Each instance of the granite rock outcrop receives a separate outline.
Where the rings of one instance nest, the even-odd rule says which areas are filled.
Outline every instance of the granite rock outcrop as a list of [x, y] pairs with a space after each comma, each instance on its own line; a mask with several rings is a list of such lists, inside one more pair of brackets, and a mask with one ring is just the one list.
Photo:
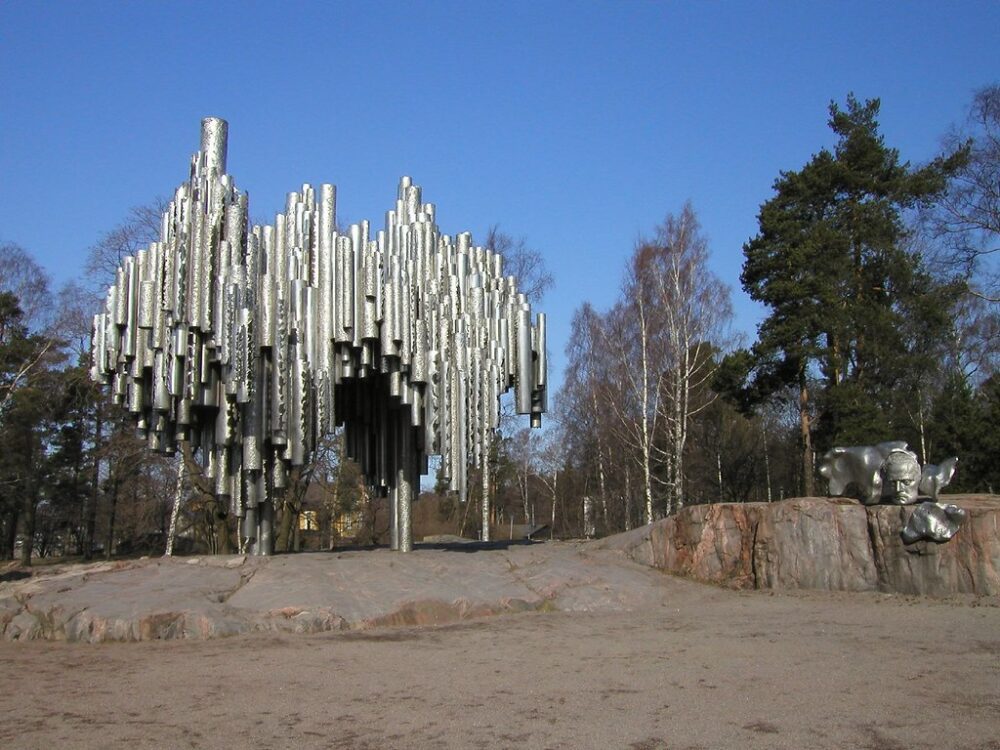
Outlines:
[[570, 541], [541, 544], [515, 544], [505, 547], [436, 549], [419, 545], [413, 553], [401, 556], [386, 549], [256, 557], [241, 555], [129, 560], [106, 563], [41, 565], [28, 571], [12, 568], [0, 574], [0, 640], [60, 640], [86, 642], [204, 639], [260, 632], [312, 633], [397, 626], [439, 625], [497, 615], [551, 611], [614, 612], [661, 605], [666, 594], [661, 575], [615, 554]]
[[675, 515], [631, 532], [593, 543], [604, 548], [618, 549], [636, 560], [671, 573], [735, 588], [874, 591], [943, 597], [957, 594], [1000, 595], [1000, 497], [988, 495], [951, 495], [941, 501], [955, 504], [967, 511], [968, 519], [949, 542], [939, 544], [925, 540], [906, 545], [900, 535], [915, 507], [890, 505], [865, 506], [858, 502], [840, 498], [796, 498], [773, 503], [691, 505]]

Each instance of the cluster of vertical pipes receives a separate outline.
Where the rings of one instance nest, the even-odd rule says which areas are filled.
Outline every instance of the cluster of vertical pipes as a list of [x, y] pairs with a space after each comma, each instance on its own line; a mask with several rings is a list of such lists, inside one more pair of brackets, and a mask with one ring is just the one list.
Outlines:
[[359, 463], [369, 486], [390, 497], [393, 548], [411, 549], [410, 506], [430, 454], [440, 454], [451, 489], [467, 500], [467, 467], [484, 465], [491, 435], [497, 426], [500, 395], [514, 387], [516, 409], [537, 427], [546, 408], [545, 317], [535, 319], [513, 276], [504, 276], [501, 255], [474, 245], [468, 232], [451, 237], [437, 230], [434, 205], [422, 202], [420, 189], [405, 176], [383, 227], [373, 234], [368, 220], [339, 232], [336, 219], [336, 187], [324, 183], [317, 194], [309, 184], [291, 195], [272, 225], [249, 227], [247, 195], [238, 191], [226, 171], [227, 123], [215, 117], [202, 121], [201, 149], [192, 159], [190, 174], [163, 215], [160, 240], [125, 260], [94, 323], [92, 378], [110, 385], [114, 400], [128, 410], [151, 449], [172, 454], [183, 440], [196, 450], [217, 494], [241, 521], [241, 543], [257, 554], [270, 554], [275, 496], [286, 486], [291, 468], [309, 462], [317, 437], [344, 426], [348, 455]]

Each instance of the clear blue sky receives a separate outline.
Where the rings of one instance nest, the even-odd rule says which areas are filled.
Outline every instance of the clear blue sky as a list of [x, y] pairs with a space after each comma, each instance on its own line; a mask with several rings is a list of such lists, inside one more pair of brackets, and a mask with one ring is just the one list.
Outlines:
[[762, 313], [740, 291], [741, 245], [756, 231], [756, 214], [780, 169], [798, 169], [817, 149], [831, 144], [826, 108], [831, 99], [880, 97], [886, 141], [914, 163], [931, 159], [948, 125], [961, 119], [975, 89], [1000, 79], [1000, 3], [992, 2], [503, 2], [31, 2], [8, 0], [0, 6], [0, 239], [24, 245], [60, 284], [79, 273], [89, 246], [124, 217], [129, 207], [172, 194], [198, 145], [200, 117], [213, 114], [230, 120], [229, 170], [249, 197], [253, 217], [270, 216], [302, 182], [337, 184], [341, 220], [380, 220], [393, 201], [399, 175], [410, 174], [437, 208], [443, 232], [471, 231], [479, 239], [493, 223], [542, 251], [557, 280], [545, 303], [558, 382], [570, 315], [585, 299], [604, 309], [614, 300], [632, 243], [690, 198], [710, 239], [714, 269], [733, 289], [738, 328], [752, 333]]

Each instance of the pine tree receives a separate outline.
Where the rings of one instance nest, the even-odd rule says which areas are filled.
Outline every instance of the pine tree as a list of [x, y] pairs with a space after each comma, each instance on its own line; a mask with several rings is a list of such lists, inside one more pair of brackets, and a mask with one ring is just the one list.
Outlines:
[[[948, 318], [938, 313], [952, 304], [956, 288], [930, 277], [917, 254], [907, 250], [902, 215], [908, 209], [939, 194], [965, 157], [961, 151], [917, 169], [900, 160], [898, 151], [887, 146], [878, 128], [879, 99], [860, 102], [851, 94], [845, 110], [831, 102], [829, 126], [838, 138], [833, 151], [822, 149], [799, 171], [782, 172], [774, 185], [775, 195], [760, 207], [758, 234], [744, 245], [743, 287], [752, 298], [770, 308], [751, 350], [734, 353], [726, 361], [716, 384], [745, 408], [752, 408], [791, 386], [798, 390], [804, 491], [813, 495], [813, 447], [817, 439], [821, 449], [838, 442], [877, 442], [899, 429], [892, 405], [895, 393], [924, 362], [908, 355], [924, 350], [923, 342], [945, 332]], [[919, 343], [908, 333], [918, 331]]]

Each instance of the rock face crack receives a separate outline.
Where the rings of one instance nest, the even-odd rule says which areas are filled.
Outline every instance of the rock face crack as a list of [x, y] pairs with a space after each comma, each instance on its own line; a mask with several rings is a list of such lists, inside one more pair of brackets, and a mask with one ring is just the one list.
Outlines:
[[235, 587], [228, 591], [218, 595], [217, 603], [227, 603], [233, 596], [247, 585], [253, 578], [256, 575], [257, 567], [253, 567], [248, 570], [241, 571], [240, 580]]
[[532, 593], [539, 597], [542, 602], [550, 601], [555, 597], [545, 593], [530, 583], [521, 575], [517, 571], [521, 568], [508, 557], [505, 556], [505, 560], [508, 566], [508, 571], [515, 581], [521, 584]]
[[886, 578], [885, 561], [881, 548], [880, 539], [878, 532], [878, 518], [871, 508], [865, 507], [866, 521], [866, 527], [868, 534], [868, 543], [871, 557], [876, 573], [876, 587], [881, 590], [883, 586], [883, 582]]
[[757, 542], [760, 523], [760, 518], [752, 520], [752, 536], [749, 554], [753, 584], [754, 589], [761, 589], [758, 572], [757, 549]]

